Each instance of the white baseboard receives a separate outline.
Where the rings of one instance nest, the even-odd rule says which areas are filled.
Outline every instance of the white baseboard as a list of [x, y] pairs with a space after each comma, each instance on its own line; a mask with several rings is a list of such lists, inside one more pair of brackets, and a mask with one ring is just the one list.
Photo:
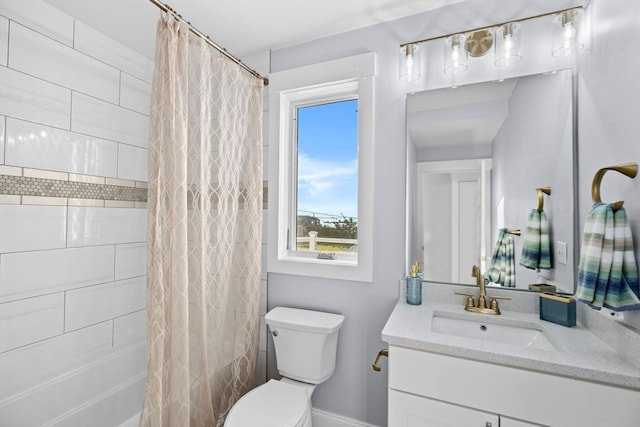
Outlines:
[[[374, 425], [365, 423], [349, 418], [316, 409], [312, 409], [312, 419], [313, 427], [378, 427]], [[142, 413], [137, 413], [126, 421], [117, 427], [137, 427]]]
[[378, 427], [372, 424], [364, 423], [360, 421], [317, 409], [312, 408], [312, 423], [313, 427]]

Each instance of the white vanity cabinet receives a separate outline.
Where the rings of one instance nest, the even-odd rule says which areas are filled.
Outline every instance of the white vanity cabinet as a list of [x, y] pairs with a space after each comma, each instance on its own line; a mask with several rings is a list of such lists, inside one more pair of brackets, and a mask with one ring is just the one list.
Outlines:
[[597, 427], [601, 426], [636, 427], [640, 424], [640, 391], [628, 389], [489, 363], [398, 346], [389, 345], [389, 427], [541, 427]]

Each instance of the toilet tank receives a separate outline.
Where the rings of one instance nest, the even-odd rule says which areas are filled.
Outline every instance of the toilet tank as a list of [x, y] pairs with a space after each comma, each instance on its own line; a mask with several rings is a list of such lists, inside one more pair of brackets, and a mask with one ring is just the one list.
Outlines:
[[283, 307], [277, 307], [265, 314], [265, 320], [271, 331], [276, 353], [276, 360], [279, 373], [285, 377], [313, 384], [318, 384], [326, 380], [333, 374], [335, 367], [338, 333], [345, 319], [343, 315], [307, 310]]

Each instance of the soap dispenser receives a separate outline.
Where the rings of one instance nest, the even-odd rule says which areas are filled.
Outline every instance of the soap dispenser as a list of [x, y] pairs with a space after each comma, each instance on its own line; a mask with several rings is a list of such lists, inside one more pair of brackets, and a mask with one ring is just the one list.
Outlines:
[[410, 275], [406, 279], [406, 300], [407, 304], [414, 305], [420, 305], [422, 302], [422, 280], [419, 274], [420, 268], [419, 262], [415, 262], [412, 266], [410, 271]]

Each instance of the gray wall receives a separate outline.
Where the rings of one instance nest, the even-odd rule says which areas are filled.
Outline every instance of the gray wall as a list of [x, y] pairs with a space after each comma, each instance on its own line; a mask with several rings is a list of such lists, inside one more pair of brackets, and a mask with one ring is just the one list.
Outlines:
[[[380, 339], [380, 332], [397, 299], [398, 280], [404, 276], [407, 260], [405, 254], [405, 176], [406, 172], [405, 93], [447, 84], [434, 74], [410, 84], [398, 81], [398, 47], [400, 43], [536, 14], [578, 4], [571, 1], [532, 1], [489, 2], [472, 0], [463, 6], [455, 5], [425, 14], [279, 50], [272, 51], [271, 71], [279, 71], [370, 51], [376, 52], [377, 69], [375, 93], [376, 125], [375, 129], [374, 178], [374, 266], [373, 283], [367, 284], [269, 273], [268, 307], [287, 305], [345, 313], [347, 319], [340, 336], [337, 369], [333, 377], [318, 387], [313, 400], [314, 407], [377, 425], [386, 425], [386, 365], [381, 373], [372, 372], [370, 364], [377, 351], [386, 346]], [[630, 41], [640, 38], [639, 4], [634, 0], [593, 0], [590, 6], [593, 24], [592, 39], [580, 61], [579, 88], [580, 151], [580, 217], [584, 216], [590, 204], [590, 185], [594, 170], [605, 165], [640, 159], [640, 145], [637, 141], [640, 82], [635, 78], [640, 72], [638, 54], [625, 57]], [[630, 180], [607, 175], [602, 190], [607, 198], [625, 199], [636, 243], [640, 238], [640, 179]], [[537, 73], [545, 69], [524, 59], [512, 70], [515, 75]], [[490, 76], [481, 72], [468, 72], [458, 84], [487, 80]], [[625, 313], [627, 321], [640, 328], [640, 312]], [[272, 351], [268, 362], [270, 374], [276, 376]], [[491, 10], [491, 22], [481, 21], [487, 10]]]
[[[584, 219], [592, 203], [590, 192], [593, 175], [601, 167], [630, 162], [640, 163], [640, 79], [640, 56], [637, 49], [624, 49], [619, 46], [640, 40], [640, 3], [636, 0], [592, 0], [588, 12], [592, 32], [590, 47], [579, 57], [579, 180], [580, 232], [584, 225]], [[640, 175], [633, 180], [615, 172], [608, 172], [602, 181], [601, 194], [604, 203], [624, 199], [635, 245], [636, 260], [640, 259]], [[622, 314], [625, 322], [640, 330], [640, 310]]]
[[[528, 284], [536, 283], [538, 274], [556, 283], [570, 293], [573, 288], [573, 226], [574, 222], [573, 189], [573, 151], [572, 78], [570, 69], [550, 75], [540, 74], [519, 79], [509, 101], [509, 115], [495, 138], [493, 146], [492, 195], [492, 239], [496, 238], [498, 228], [521, 229], [523, 236], [514, 238], [516, 265], [516, 287], [526, 289]], [[551, 186], [552, 192], [549, 197], [544, 196], [544, 211], [549, 220], [553, 269], [538, 272], [519, 266], [526, 227], [526, 220], [530, 211], [537, 207], [536, 187]], [[567, 264], [560, 264], [553, 252], [557, 241], [567, 242]], [[505, 223], [497, 223], [498, 218], [503, 218]], [[499, 205], [503, 212], [497, 212]]]

